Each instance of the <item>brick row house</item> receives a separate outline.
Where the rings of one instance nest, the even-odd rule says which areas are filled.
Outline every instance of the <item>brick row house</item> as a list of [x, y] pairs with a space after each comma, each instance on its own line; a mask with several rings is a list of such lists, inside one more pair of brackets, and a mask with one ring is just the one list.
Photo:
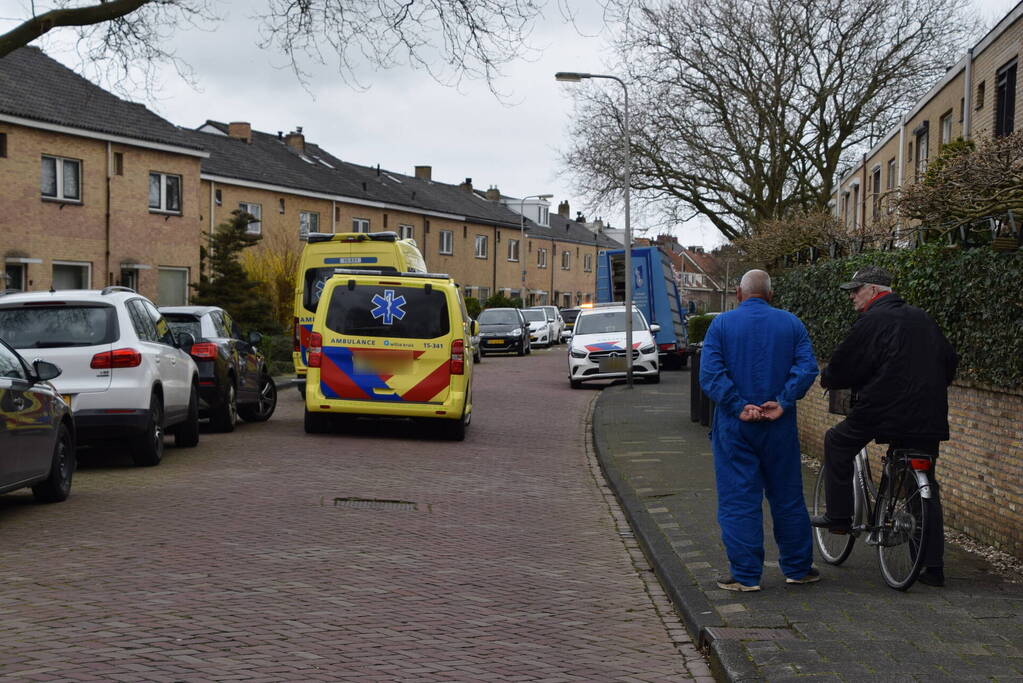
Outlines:
[[185, 303], [199, 272], [199, 250], [209, 232], [240, 208], [259, 218], [248, 229], [263, 236], [257, 249], [300, 250], [307, 232], [393, 231], [417, 241], [431, 270], [450, 273], [472, 295], [484, 299], [498, 291], [530, 302], [569, 305], [594, 300], [596, 251], [618, 243], [550, 212], [546, 200], [518, 201], [495, 190], [478, 191], [468, 178], [459, 185], [434, 181], [430, 166], [416, 166], [411, 175], [345, 162], [305, 139], [302, 129], [272, 134], [253, 130], [249, 124], [208, 121], [194, 130], [179, 128], [137, 104], [116, 98], [30, 46], [0, 60], [0, 206], [0, 252], [6, 289], [33, 290], [126, 284], [164, 305]]
[[928, 163], [936, 157], [942, 146], [960, 137], [967, 140], [1006, 135], [1014, 131], [1017, 114], [1016, 102], [1017, 64], [1023, 41], [1023, 2], [1010, 12], [957, 62], [905, 115], [899, 125], [889, 132], [853, 167], [844, 174], [833, 197], [833, 209], [851, 232], [885, 218], [890, 210], [883, 199], [885, 193], [918, 180], [926, 171]]

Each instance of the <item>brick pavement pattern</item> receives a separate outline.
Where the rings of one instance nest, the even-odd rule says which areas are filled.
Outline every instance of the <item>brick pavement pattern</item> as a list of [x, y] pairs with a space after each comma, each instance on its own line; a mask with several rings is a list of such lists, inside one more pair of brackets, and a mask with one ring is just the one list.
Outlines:
[[[708, 429], [689, 420], [689, 373], [664, 373], [661, 385], [637, 387], [631, 395], [616, 386], [602, 393], [593, 417], [599, 458], [616, 471], [619, 493], [635, 502], [633, 522], [648, 529], [653, 561], [693, 632], [710, 645], [716, 670], [729, 680], [812, 681], [902, 681], [1023, 680], [1023, 586], [998, 577], [982, 558], [950, 546], [946, 553], [946, 588], [934, 588], [918, 583], [905, 594], [887, 588], [879, 574], [875, 550], [858, 541], [847, 562], [838, 568], [816, 561], [824, 580], [807, 586], [786, 585], [777, 565], [777, 552], [769, 529], [770, 514], [765, 505], [767, 560], [760, 593], [735, 593], [718, 589], [715, 581], [729, 572], [716, 518], [716, 496]], [[816, 473], [804, 468], [804, 490], [810, 502]]]
[[[167, 449], [163, 465], [134, 469], [123, 455], [102, 452], [89, 457], [76, 476], [71, 499], [59, 505], [35, 505], [26, 492], [0, 496], [0, 677], [19, 680], [118, 681], [280, 680], [435, 681], [662, 681], [709, 677], [709, 670], [671, 609], [601, 479], [587, 446], [585, 418], [595, 392], [568, 389], [563, 348], [521, 357], [489, 357], [476, 367], [475, 414], [465, 443], [451, 443], [395, 423], [358, 427], [353, 433], [304, 435], [297, 391], [283, 389], [277, 414], [266, 424], [243, 424], [232, 434], [203, 434], [198, 449]], [[353, 507], [352, 498], [411, 502], [414, 506]]]

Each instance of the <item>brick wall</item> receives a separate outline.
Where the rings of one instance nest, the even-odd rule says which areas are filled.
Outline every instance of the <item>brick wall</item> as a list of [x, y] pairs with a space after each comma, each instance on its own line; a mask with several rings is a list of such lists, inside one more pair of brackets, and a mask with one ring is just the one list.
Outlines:
[[[955, 383], [949, 390], [950, 420], [950, 441], [943, 443], [937, 472], [942, 491], [946, 526], [961, 531], [977, 540], [1023, 558], [1023, 426], [1020, 419], [1023, 414], [1023, 392], [1011, 393]], [[819, 459], [823, 457], [823, 439], [825, 431], [843, 418], [827, 413], [827, 399], [816, 384], [799, 404], [799, 429], [803, 452]], [[873, 444], [870, 448], [871, 456], [879, 457], [884, 451], [884, 447]]]

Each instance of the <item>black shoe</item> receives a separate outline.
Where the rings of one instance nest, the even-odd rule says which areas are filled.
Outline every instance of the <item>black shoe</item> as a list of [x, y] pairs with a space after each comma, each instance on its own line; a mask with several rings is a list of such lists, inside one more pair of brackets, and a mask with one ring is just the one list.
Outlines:
[[811, 524], [815, 527], [828, 529], [831, 533], [846, 534], [851, 531], [851, 518], [832, 518], [825, 514], [823, 515], [814, 515], [810, 517]]
[[919, 574], [917, 581], [926, 585], [937, 587], [943, 587], [945, 584], [945, 579], [942, 567], [934, 567], [932, 568], [927, 568]]

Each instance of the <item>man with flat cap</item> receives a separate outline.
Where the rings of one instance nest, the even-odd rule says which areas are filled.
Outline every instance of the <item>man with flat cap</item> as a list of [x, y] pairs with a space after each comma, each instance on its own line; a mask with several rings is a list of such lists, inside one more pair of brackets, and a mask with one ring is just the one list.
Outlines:
[[[850, 281], [839, 286], [846, 292], [859, 316], [821, 374], [821, 386], [830, 389], [852, 389], [854, 398], [851, 411], [846, 418], [825, 433], [824, 458], [827, 514], [811, 517], [812, 524], [839, 533], [848, 533], [853, 512], [853, 464], [856, 454], [872, 440], [889, 445], [889, 452], [896, 448], [910, 448], [938, 456], [939, 442], [949, 440], [947, 388], [954, 378], [958, 361], [954, 350], [934, 320], [924, 311], [908, 304], [891, 289], [892, 276], [886, 271], [873, 265], [856, 271]], [[932, 525], [924, 562], [925, 568], [918, 580], [927, 585], [944, 586], [943, 559], [943, 526], [940, 497], [936, 497], [936, 524]]]

